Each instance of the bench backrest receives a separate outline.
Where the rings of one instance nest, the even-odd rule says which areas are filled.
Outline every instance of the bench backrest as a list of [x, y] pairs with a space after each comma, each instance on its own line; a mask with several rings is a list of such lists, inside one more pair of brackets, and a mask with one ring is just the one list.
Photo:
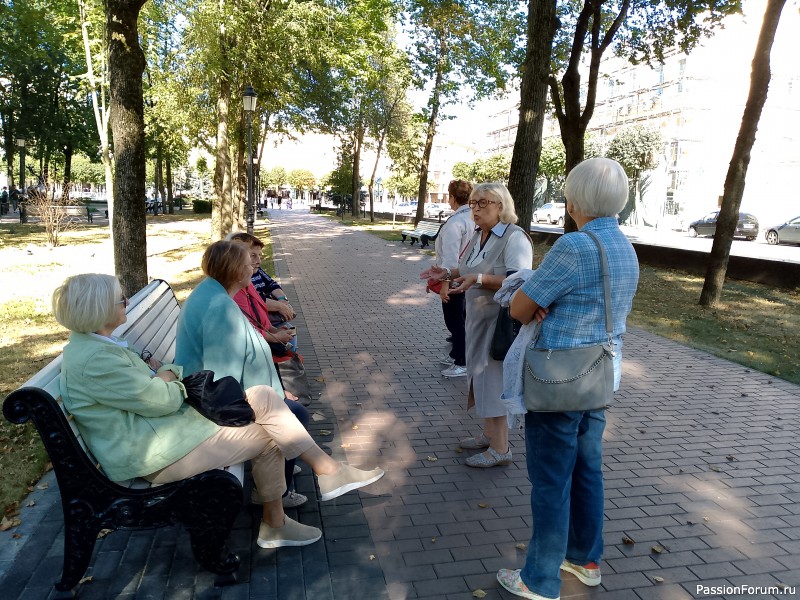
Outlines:
[[439, 230], [441, 223], [437, 222], [429, 221], [421, 221], [418, 223], [417, 230], [418, 232], [428, 234], [436, 234]]
[[[146, 349], [156, 358], [164, 362], [171, 362], [174, 356], [177, 320], [180, 310], [180, 306], [169, 284], [161, 280], [154, 280], [130, 298], [126, 312], [128, 320], [114, 331], [114, 336], [124, 339], [129, 342], [130, 347], [140, 351]], [[84, 442], [72, 416], [68, 412], [61, 399], [60, 384], [61, 355], [60, 355], [26, 382], [23, 387], [34, 387], [44, 389], [54, 398], [65, 415], [75, 436], [88, 456], [92, 456]]]

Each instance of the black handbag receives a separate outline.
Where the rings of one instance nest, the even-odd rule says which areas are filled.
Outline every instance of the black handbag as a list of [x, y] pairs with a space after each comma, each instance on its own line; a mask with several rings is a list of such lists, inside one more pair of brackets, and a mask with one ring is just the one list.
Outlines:
[[225, 376], [214, 382], [214, 371], [202, 370], [185, 377], [182, 381], [187, 391], [186, 402], [201, 414], [218, 425], [234, 427], [244, 426], [253, 422], [255, 417], [252, 408], [246, 400], [244, 390], [237, 380], [231, 376]]
[[510, 309], [507, 307], [501, 307], [496, 322], [494, 333], [490, 345], [489, 354], [492, 359], [500, 361], [504, 360], [509, 349], [520, 330], [521, 323], [510, 316]]

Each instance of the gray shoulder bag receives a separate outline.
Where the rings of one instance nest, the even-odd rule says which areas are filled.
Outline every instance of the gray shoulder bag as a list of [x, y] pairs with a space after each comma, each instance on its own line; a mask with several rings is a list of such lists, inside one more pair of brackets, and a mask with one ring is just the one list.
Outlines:
[[584, 232], [593, 239], [599, 250], [603, 281], [606, 329], [608, 339], [600, 344], [586, 347], [562, 349], [550, 349], [534, 348], [536, 338], [526, 350], [525, 362], [524, 397], [527, 410], [534, 412], [562, 412], [599, 410], [607, 407], [613, 398], [614, 375], [613, 370], [613, 324], [611, 304], [610, 277], [606, 254], [598, 238], [592, 232]]

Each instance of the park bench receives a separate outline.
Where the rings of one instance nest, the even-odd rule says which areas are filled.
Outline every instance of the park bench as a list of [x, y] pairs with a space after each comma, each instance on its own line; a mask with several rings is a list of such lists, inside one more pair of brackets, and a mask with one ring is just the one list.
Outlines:
[[416, 240], [419, 240], [422, 248], [427, 247], [430, 241], [435, 240], [442, 225], [441, 222], [421, 220], [413, 230], [405, 230], [401, 231], [402, 238], [401, 243], [404, 243], [408, 237], [412, 246]]
[[[61, 597], [73, 597], [89, 565], [95, 543], [101, 531], [159, 527], [182, 523], [189, 533], [195, 558], [206, 569], [216, 574], [215, 586], [228, 585], [236, 582], [239, 558], [225, 549], [225, 543], [243, 503], [243, 464], [235, 465], [225, 470], [212, 470], [181, 481], [155, 486], [142, 478], [114, 483], [104, 475], [82, 439], [80, 432], [61, 401], [59, 377], [62, 359], [60, 355], [4, 400], [3, 413], [8, 420], [17, 424], [33, 421], [48, 453], [58, 482], [64, 517], [64, 553], [62, 577], [54, 586]], [[130, 299], [127, 311], [128, 321], [115, 330], [114, 335], [128, 341], [131, 348], [147, 350], [164, 363], [171, 362], [174, 356], [176, 328], [180, 307], [170, 286], [164, 281], [154, 280]]]

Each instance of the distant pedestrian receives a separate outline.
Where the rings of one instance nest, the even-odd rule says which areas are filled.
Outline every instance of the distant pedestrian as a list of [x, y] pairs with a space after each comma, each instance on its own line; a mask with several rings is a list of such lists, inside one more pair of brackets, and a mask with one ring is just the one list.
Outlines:
[[9, 194], [13, 209], [16, 213], [20, 202], [20, 190], [14, 186], [11, 189]]
[[8, 213], [9, 205], [9, 194], [6, 186], [3, 186], [2, 191], [0, 194], [0, 215], [4, 215]]
[[277, 202], [279, 210], [282, 210], [282, 205], [281, 207], [282, 202], [282, 198], [280, 197], [278, 197], [277, 200]]

